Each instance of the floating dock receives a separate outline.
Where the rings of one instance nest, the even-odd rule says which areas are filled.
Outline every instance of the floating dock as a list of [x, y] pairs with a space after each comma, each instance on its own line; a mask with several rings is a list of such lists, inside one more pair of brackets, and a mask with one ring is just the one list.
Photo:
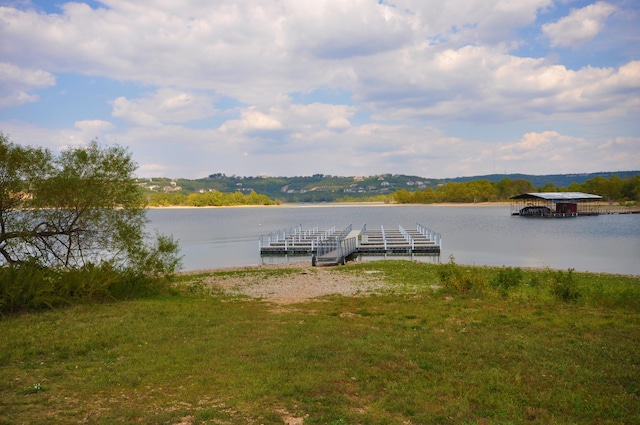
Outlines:
[[436, 255], [440, 254], [441, 244], [441, 236], [437, 233], [417, 223], [415, 230], [405, 230], [401, 225], [396, 229], [386, 229], [382, 226], [378, 229], [363, 229], [358, 246], [358, 252], [362, 254], [377, 255]]
[[360, 230], [353, 230], [352, 225], [348, 225], [343, 229], [338, 231], [335, 226], [321, 231], [318, 227], [303, 229], [301, 225], [260, 236], [259, 242], [260, 256], [312, 256], [312, 263], [337, 264], [344, 264], [347, 258], [353, 255], [367, 255], [386, 256], [390, 255], [403, 256], [425, 255], [434, 256], [440, 256], [442, 239], [440, 234], [418, 223], [415, 228], [407, 230], [401, 226], [391, 229], [382, 227], [371, 229], [365, 223]]

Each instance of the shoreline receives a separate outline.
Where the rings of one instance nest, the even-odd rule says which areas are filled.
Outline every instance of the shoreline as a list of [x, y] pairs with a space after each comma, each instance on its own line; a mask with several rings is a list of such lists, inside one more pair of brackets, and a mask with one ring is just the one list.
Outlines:
[[378, 202], [342, 202], [320, 203], [285, 203], [274, 205], [236, 205], [214, 206], [187, 206], [181, 205], [159, 206], [146, 206], [145, 209], [203, 209], [226, 208], [323, 208], [356, 207], [422, 207], [426, 206], [443, 207], [480, 207], [503, 206], [510, 206], [512, 203], [505, 201], [497, 202], [465, 203], [453, 203], [449, 202], [443, 203], [417, 204], [405, 204]]
[[[242, 266], [228, 266], [190, 270], [180, 270], [175, 274], [183, 276], [233, 271], [275, 269], [291, 269], [314, 270], [320, 271], [325, 270], [329, 271], [338, 269], [343, 266], [322, 265], [314, 266], [308, 261], [289, 261], [291, 262], [268, 263], [254, 264]], [[503, 266], [480, 264], [455, 263], [460, 266], [469, 267], [474, 267], [499, 270], [507, 267], [514, 268], [536, 272], [555, 271], [563, 271], [566, 269], [532, 266]], [[586, 274], [616, 276], [622, 276], [634, 278], [640, 278], [640, 274], [605, 272], [582, 270], [575, 270], [575, 273]], [[356, 261], [351, 263], [351, 261], [346, 264], [358, 265], [365, 263]], [[442, 265], [447, 264], [445, 261], [437, 264], [433, 263], [423, 263], [425, 264]], [[399, 261], [407, 261], [419, 264], [421, 263], [408, 259]], [[385, 261], [390, 260], [379, 259], [381, 260], [370, 261], [368, 262]]]

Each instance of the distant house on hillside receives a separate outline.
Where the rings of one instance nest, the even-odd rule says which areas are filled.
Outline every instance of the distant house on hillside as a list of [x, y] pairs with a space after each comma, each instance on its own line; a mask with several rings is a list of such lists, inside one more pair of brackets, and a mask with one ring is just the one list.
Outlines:
[[515, 196], [511, 198], [511, 214], [514, 215], [528, 217], [574, 217], [584, 215], [597, 215], [598, 211], [596, 207], [598, 202], [602, 200], [602, 196], [578, 192], [542, 192], [538, 193], [527, 193]]

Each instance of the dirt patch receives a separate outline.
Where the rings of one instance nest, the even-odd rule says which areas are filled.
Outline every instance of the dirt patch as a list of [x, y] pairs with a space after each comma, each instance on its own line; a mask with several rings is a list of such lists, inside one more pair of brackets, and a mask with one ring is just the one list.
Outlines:
[[380, 291], [385, 285], [381, 275], [363, 274], [362, 276], [341, 272], [338, 267], [313, 267], [307, 263], [290, 263], [283, 265], [263, 265], [255, 268], [262, 270], [281, 268], [298, 268], [300, 272], [274, 276], [266, 274], [255, 273], [244, 276], [213, 276], [205, 279], [205, 283], [212, 286], [223, 290], [227, 293], [247, 296], [262, 299], [281, 304], [292, 304], [327, 295], [336, 294], [348, 296], [366, 295]]

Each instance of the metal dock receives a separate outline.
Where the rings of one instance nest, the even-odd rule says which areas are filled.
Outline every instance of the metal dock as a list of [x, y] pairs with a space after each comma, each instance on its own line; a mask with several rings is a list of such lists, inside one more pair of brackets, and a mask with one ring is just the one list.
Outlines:
[[329, 229], [321, 230], [317, 227], [304, 230], [301, 225], [284, 230], [262, 235], [259, 240], [259, 247], [261, 256], [312, 256], [312, 264], [344, 264], [349, 256], [362, 255], [386, 256], [390, 255], [401, 256], [427, 255], [434, 256], [440, 256], [442, 239], [440, 234], [418, 223], [415, 229], [406, 229], [399, 225], [397, 229], [380, 228], [368, 229], [365, 223], [360, 230], [353, 230], [351, 223], [339, 232], [335, 226]]
[[302, 256], [307, 255], [311, 255], [317, 252], [318, 244], [323, 241], [335, 238], [337, 236], [335, 226], [326, 230], [321, 230], [317, 227], [304, 230], [301, 225], [260, 236], [259, 243], [260, 254], [264, 256], [275, 255], [275, 256], [290, 255], [297, 255]]
[[405, 230], [401, 225], [396, 229], [386, 229], [382, 226], [378, 229], [372, 230], [363, 228], [358, 248], [358, 252], [362, 254], [377, 255], [439, 255], [441, 250], [441, 235], [418, 223], [415, 230]]

